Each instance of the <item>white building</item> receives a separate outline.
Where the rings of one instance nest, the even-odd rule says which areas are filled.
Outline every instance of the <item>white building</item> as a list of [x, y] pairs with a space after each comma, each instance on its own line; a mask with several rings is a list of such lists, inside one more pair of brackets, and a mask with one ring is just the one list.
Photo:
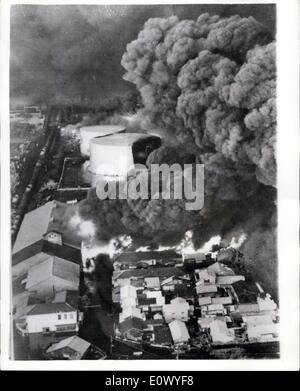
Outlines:
[[189, 306], [188, 302], [184, 299], [180, 298], [172, 299], [170, 304], [164, 304], [162, 309], [163, 313], [166, 323], [169, 323], [175, 320], [186, 321], [189, 319]]
[[137, 296], [136, 288], [134, 286], [130, 285], [124, 285], [126, 286], [121, 286], [120, 291], [120, 299], [123, 300], [130, 297], [131, 298], [136, 298]]
[[188, 342], [189, 338], [190, 338], [189, 333], [187, 327], [185, 323], [179, 320], [175, 320], [169, 323], [169, 327], [174, 344]]
[[124, 308], [123, 308], [121, 313], [119, 315], [119, 323], [123, 322], [123, 321], [129, 317], [133, 317], [141, 319], [141, 320], [145, 320], [145, 316], [140, 309], [136, 307], [129, 306]]
[[46, 334], [52, 332], [58, 333], [67, 332], [72, 332], [74, 333], [78, 331], [78, 322], [77, 309], [66, 303], [43, 303], [30, 306], [30, 309], [24, 317], [16, 320], [16, 326], [23, 335], [37, 333], [41, 333]]
[[229, 329], [228, 328], [225, 320], [221, 319], [215, 319], [210, 323], [209, 328], [210, 326], [210, 332], [212, 340], [215, 343], [228, 343], [233, 341], [235, 337], [234, 335], [234, 331]]

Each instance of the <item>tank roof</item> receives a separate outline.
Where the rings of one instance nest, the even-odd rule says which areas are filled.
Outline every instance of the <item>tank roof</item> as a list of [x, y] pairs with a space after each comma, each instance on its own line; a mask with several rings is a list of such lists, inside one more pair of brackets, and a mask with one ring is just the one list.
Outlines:
[[106, 135], [107, 134], [111, 134], [123, 131], [125, 131], [125, 126], [117, 125], [95, 125], [93, 126], [85, 126], [80, 128], [80, 131], [86, 133], [93, 133]]
[[91, 140], [91, 144], [103, 145], [112, 146], [130, 146], [135, 142], [143, 139], [152, 138], [159, 138], [158, 136], [150, 135], [152, 134], [134, 133], [117, 133], [119, 134], [115, 134], [104, 137], [99, 137], [94, 138]]

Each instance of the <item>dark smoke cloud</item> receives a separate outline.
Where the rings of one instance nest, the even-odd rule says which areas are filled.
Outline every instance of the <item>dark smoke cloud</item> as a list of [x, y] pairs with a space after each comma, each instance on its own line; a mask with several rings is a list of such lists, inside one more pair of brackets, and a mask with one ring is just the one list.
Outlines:
[[11, 65], [10, 70], [12, 103], [74, 103], [98, 105], [105, 98], [109, 98], [113, 95], [123, 93], [133, 89], [132, 85], [122, 80], [123, 69], [120, 64], [122, 56], [126, 49], [126, 44], [134, 39], [142, 28], [145, 21], [151, 17], [165, 17], [173, 15], [177, 15], [184, 19], [191, 18], [204, 12], [216, 13], [223, 16], [235, 13], [245, 16], [254, 15], [257, 19], [267, 23], [270, 30], [274, 30], [275, 22], [274, 5], [261, 5], [257, 7], [249, 5], [236, 6], [212, 5], [147, 5], [143, 6], [129, 5], [108, 6], [100, 5], [86, 5], [82, 6], [72, 5], [13, 5], [11, 9]]
[[190, 213], [185, 210], [182, 201], [148, 200], [126, 200], [126, 212], [121, 220], [128, 232], [130, 226], [141, 237], [145, 234], [148, 241], [150, 237], [159, 243], [164, 243], [164, 232], [172, 232], [174, 241], [188, 229], [194, 230], [194, 243], [199, 246], [213, 235], [219, 234], [229, 239], [238, 232], [246, 233], [249, 239], [243, 247], [249, 267], [266, 283], [266, 287], [274, 293], [276, 284], [276, 209], [274, 203], [276, 196], [276, 180], [275, 143], [276, 135], [276, 87], [275, 44], [269, 30], [252, 17], [242, 18], [237, 15], [225, 18], [203, 14], [196, 20], [181, 20], [176, 16], [149, 19], [136, 39], [128, 45], [121, 63], [126, 70], [124, 79], [135, 84], [142, 97], [144, 107], [139, 113], [144, 128], [159, 129], [166, 141], [164, 146], [150, 155], [148, 163], [159, 163], [188, 162], [192, 153], [197, 161], [205, 164], [205, 203], [202, 211]]
[[[142, 96], [144, 108], [137, 113], [136, 119], [142, 128], [160, 133], [163, 137], [165, 145], [148, 159], [153, 163], [187, 162], [192, 154], [197, 161], [205, 164], [205, 206], [200, 212], [186, 212], [181, 201], [150, 200], [123, 200], [99, 201], [93, 190], [88, 200], [80, 204], [80, 214], [85, 219], [91, 219], [96, 223], [98, 238], [108, 240], [114, 236], [126, 233], [142, 244], [177, 244], [187, 229], [193, 229], [195, 245], [199, 246], [213, 235], [220, 234], [228, 240], [239, 231], [249, 235], [243, 249], [254, 272], [262, 276], [268, 287], [276, 286], [276, 209], [274, 203], [276, 198], [275, 129], [276, 122], [275, 89], [276, 75], [274, 45], [275, 15], [273, 5], [244, 5], [87, 6], [13, 6], [11, 23], [11, 95], [14, 100], [22, 98], [30, 102], [43, 103], [62, 102], [100, 105], [103, 99], [136, 88]], [[121, 57], [126, 73], [122, 81]]]

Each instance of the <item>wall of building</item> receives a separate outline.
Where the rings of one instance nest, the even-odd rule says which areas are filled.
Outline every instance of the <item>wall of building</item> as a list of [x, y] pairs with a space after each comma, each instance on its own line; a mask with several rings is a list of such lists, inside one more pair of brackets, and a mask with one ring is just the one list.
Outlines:
[[[40, 314], [38, 315], [27, 315], [27, 328], [29, 333], [42, 333], [44, 330], [44, 328], [49, 328], [49, 331], [56, 331], [56, 325], [69, 325], [77, 323], [77, 311], [71, 311], [73, 312], [63, 313]], [[60, 314], [60, 320], [58, 317]]]

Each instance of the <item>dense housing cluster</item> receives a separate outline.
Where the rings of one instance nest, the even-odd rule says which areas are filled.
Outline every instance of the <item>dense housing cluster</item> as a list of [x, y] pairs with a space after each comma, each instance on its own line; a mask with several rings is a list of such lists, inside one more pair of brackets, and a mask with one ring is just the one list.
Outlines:
[[[203, 349], [218, 345], [237, 345], [255, 342], [269, 342], [278, 340], [278, 307], [267, 292], [266, 294], [258, 283], [250, 281], [246, 281], [244, 276], [236, 274], [230, 267], [218, 261], [218, 255], [205, 254], [199, 253], [183, 255], [160, 252], [140, 252], [136, 253], [124, 253], [116, 257], [114, 261], [113, 288], [113, 301], [119, 305], [119, 320], [115, 327], [116, 337], [136, 342], [145, 341], [153, 346], [168, 347], [172, 349], [188, 350], [196, 347]], [[221, 249], [219, 257], [225, 260]]]

